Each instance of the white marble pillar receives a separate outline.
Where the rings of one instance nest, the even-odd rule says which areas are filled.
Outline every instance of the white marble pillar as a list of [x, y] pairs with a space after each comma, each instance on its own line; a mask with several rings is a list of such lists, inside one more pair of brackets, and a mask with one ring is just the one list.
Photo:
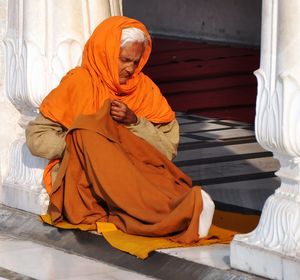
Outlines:
[[39, 105], [48, 92], [59, 83], [60, 79], [67, 71], [80, 63], [84, 44], [97, 24], [109, 16], [122, 14], [122, 0], [8, 0], [7, 5], [8, 10], [7, 23], [7, 31], [3, 43], [5, 54], [5, 87], [3, 96], [0, 96], [1, 108], [1, 117], [0, 174], [0, 203], [13, 207], [39, 214], [45, 212], [48, 205], [48, 197], [42, 185], [42, 174], [46, 161], [31, 155], [26, 146], [25, 141], [24, 128], [29, 121], [36, 116]]
[[273, 152], [275, 158], [279, 160], [280, 168], [276, 174], [281, 180], [281, 186], [267, 200], [263, 209], [259, 224], [255, 230], [248, 234], [236, 236], [231, 244], [231, 267], [273, 279], [296, 280], [300, 279], [300, 62], [300, 0], [263, 0], [261, 55], [260, 67], [255, 73], [258, 80], [258, 94], [256, 108], [256, 135], [259, 142], [265, 149]]

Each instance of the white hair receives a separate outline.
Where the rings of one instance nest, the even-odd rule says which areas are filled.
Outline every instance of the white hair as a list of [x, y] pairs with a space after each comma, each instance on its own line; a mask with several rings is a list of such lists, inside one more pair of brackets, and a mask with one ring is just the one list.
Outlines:
[[143, 31], [139, 29], [134, 27], [129, 27], [131, 28], [126, 28], [122, 30], [121, 41], [121, 48], [122, 48], [128, 43], [135, 42], [139, 42], [144, 43], [144, 46], [148, 45], [147, 44], [147, 39]]

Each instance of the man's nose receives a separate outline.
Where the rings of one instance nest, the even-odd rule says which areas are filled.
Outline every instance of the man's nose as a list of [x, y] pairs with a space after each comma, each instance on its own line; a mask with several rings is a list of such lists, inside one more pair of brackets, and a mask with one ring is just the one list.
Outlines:
[[134, 62], [131, 62], [131, 64], [130, 62], [126, 68], [126, 70], [130, 75], [133, 74], [136, 68], [136, 66]]

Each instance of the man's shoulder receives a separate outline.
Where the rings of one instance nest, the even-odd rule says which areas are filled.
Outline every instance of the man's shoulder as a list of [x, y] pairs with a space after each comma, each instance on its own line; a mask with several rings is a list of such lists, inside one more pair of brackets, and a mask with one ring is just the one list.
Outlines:
[[65, 75], [64, 79], [67, 78], [72, 80], [81, 81], [85, 81], [89, 82], [93, 79], [92, 78], [88, 70], [84, 68], [80, 67], [75, 67], [77, 68], [72, 69]]

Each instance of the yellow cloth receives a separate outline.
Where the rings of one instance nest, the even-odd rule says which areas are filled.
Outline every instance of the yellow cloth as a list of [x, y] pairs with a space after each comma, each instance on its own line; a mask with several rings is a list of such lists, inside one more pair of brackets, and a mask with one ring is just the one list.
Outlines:
[[[111, 223], [99, 222], [97, 224], [97, 232], [103, 235], [104, 237], [111, 246], [120, 250], [136, 256], [142, 259], [146, 259], [150, 253], [156, 250], [161, 249], [181, 247], [189, 247], [209, 245], [218, 243], [227, 244], [232, 240], [235, 234], [240, 233], [246, 233], [252, 231], [257, 226], [259, 219], [259, 215], [249, 215], [216, 210], [214, 215], [213, 224], [210, 229], [207, 237], [201, 239], [196, 243], [188, 245], [171, 241], [165, 238], [147, 237], [133, 235], [127, 234], [117, 229], [115, 225]], [[67, 229], [93, 230], [95, 229], [88, 225], [72, 225], [63, 221], [56, 224], [56, 227]], [[40, 217], [46, 223], [51, 224], [51, 220], [49, 215], [44, 215]]]

